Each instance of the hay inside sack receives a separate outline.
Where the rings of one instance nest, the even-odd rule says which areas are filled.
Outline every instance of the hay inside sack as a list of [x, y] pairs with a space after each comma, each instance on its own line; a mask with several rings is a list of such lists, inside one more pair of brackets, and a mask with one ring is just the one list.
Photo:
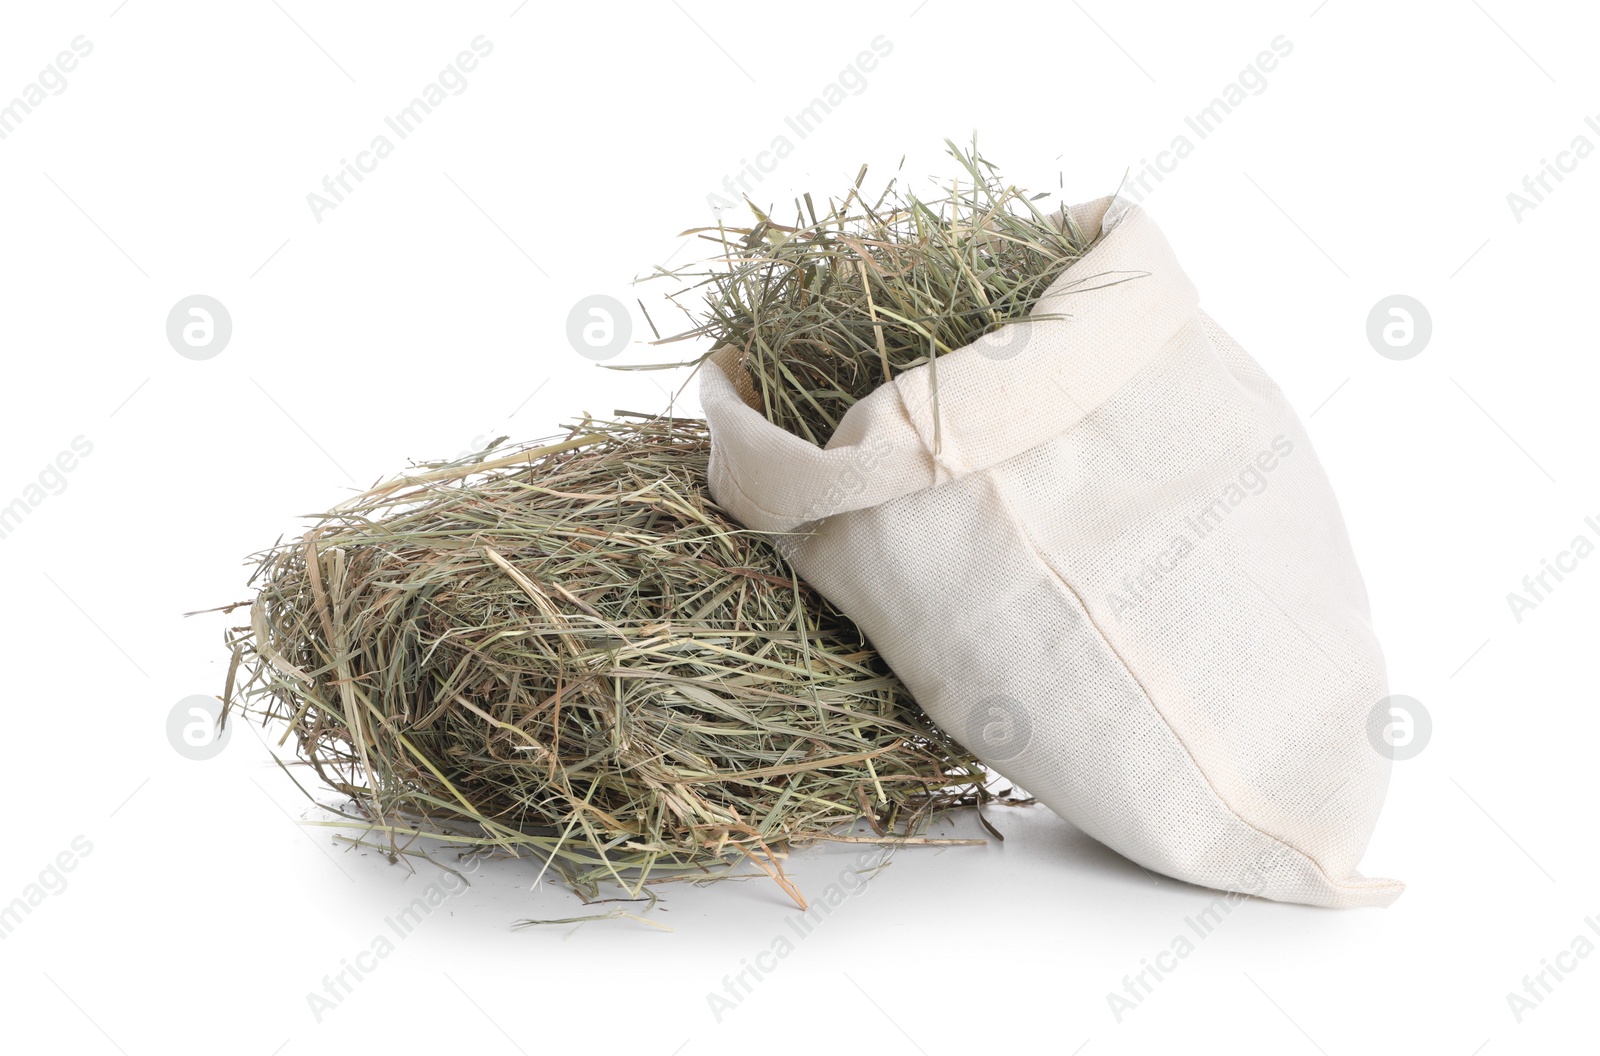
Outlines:
[[[683, 232], [711, 239], [720, 252], [701, 265], [659, 274], [693, 282], [671, 298], [695, 321], [693, 328], [666, 340], [710, 339], [714, 351], [736, 348], [767, 420], [818, 445], [825, 445], [850, 407], [895, 375], [931, 361], [1028, 314], [1052, 283], [1094, 245], [1065, 209], [1046, 214], [1037, 205], [1048, 194], [1031, 194], [1003, 181], [973, 143], [969, 149], [945, 142], [959, 170], [941, 194], [925, 197], [901, 190], [893, 179], [875, 197], [862, 194], [866, 165], [843, 196], [819, 208], [809, 193], [795, 203], [794, 222], [784, 225], [750, 202], [754, 226], [701, 228]], [[1087, 274], [1078, 281], [1085, 289], [1127, 280], [1129, 276]], [[682, 303], [691, 292], [698, 303]]]
[[698, 420], [584, 423], [570, 435], [541, 447], [427, 467], [367, 492], [320, 516], [304, 537], [266, 552], [256, 571], [250, 624], [228, 634], [234, 655], [224, 709], [287, 724], [301, 758], [332, 788], [348, 796], [391, 854], [422, 837], [544, 858], [588, 897], [608, 878], [636, 893], [661, 879], [723, 875], [745, 858], [805, 905], [778, 862], [791, 843], [838, 838], [840, 828], [865, 817], [872, 840], [905, 841], [944, 810], [985, 800], [983, 768], [930, 722], [849, 622], [792, 574], [768, 539], [728, 521], [704, 490], [710, 440]]

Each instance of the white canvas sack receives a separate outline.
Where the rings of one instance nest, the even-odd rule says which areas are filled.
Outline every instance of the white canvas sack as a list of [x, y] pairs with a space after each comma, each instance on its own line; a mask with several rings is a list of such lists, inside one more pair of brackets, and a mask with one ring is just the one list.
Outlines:
[[1205, 313], [1165, 239], [1142, 209], [1107, 199], [1071, 210], [1086, 233], [1115, 217], [1098, 243], [1054, 283], [1033, 314], [1071, 317], [1018, 321], [883, 385], [852, 408], [824, 449], [766, 422], [733, 350], [723, 350], [702, 370], [701, 397], [712, 435], [710, 492], [729, 513], [751, 529], [783, 533], [795, 569], [857, 623], [934, 720], [995, 769], [1097, 840], [1153, 871], [1205, 886], [1324, 906], [1388, 905], [1404, 884], [1355, 872], [1384, 800], [1390, 761], [1369, 736], [1369, 718], [1387, 694], [1383, 657], [1369, 624], [1367, 599], [1335, 498], [1299, 419], [1264, 371]]

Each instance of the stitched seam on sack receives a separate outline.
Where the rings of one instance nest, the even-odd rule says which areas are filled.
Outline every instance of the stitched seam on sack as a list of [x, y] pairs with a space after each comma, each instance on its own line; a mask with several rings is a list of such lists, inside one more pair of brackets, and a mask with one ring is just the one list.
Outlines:
[[1078, 591], [1047, 557], [995, 478], [991, 475], [990, 484], [1007, 517], [1027, 543], [1030, 550], [1041, 566], [1056, 580], [1077, 605], [1086, 623], [1134, 684], [1156, 717], [1169, 731], [1219, 805], [1244, 827], [1300, 856], [1335, 890], [1383, 886], [1381, 878], [1353, 878], [1349, 880], [1336, 880], [1315, 857], [1284, 839], [1263, 830], [1245, 818], [1222, 796], [1181, 735], [1155, 703], [1152, 695], [1094, 618]]
[[[879, 388], [893, 386], [896, 398], [895, 407], [921, 451], [928, 459], [932, 468], [931, 481], [925, 485], [914, 487], [870, 505], [818, 514], [796, 523], [795, 527], [827, 518], [876, 508], [912, 495], [936, 489], [993, 469], [1000, 464], [1056, 440], [1077, 428], [1129, 385], [1167, 350], [1187, 325], [1187, 321], [1164, 340], [1153, 344], [1138, 359], [1138, 363], [1113, 387], [1091, 406], [1085, 407], [1076, 400], [1072, 401], [1081, 413], [1073, 420], [1026, 449], [976, 468], [969, 468], [963, 458], [958, 466], [933, 448], [930, 435], [925, 435], [910, 407], [901, 381], [904, 374], [884, 382]], [[790, 521], [795, 515], [770, 509], [743, 487], [732, 464], [724, 460], [721, 467], [721, 476], [734, 486], [747, 506], [769, 518]], [[717, 364], [713, 364], [735, 390], [735, 401], [767, 421], [761, 412], [744, 404], [731, 377]], [[929, 403], [938, 402], [930, 393]], [[947, 479], [940, 480], [941, 470]]]
[[[905, 373], [883, 384], [896, 387], [896, 405], [911, 433], [935, 467], [935, 481], [930, 487], [939, 487], [994, 468], [1003, 463], [1056, 440], [1077, 428], [1125, 389], [1165, 353], [1188, 325], [1187, 318], [1164, 339], [1152, 343], [1134, 358], [1134, 363], [1123, 372], [1120, 379], [1089, 406], [1082, 404], [1054, 378], [1049, 381], [1065, 394], [1079, 412], [1076, 418], [1022, 450], [996, 458], [982, 465], [972, 467], [960, 445], [956, 445], [956, 460], [948, 459], [943, 452], [935, 450], [932, 441], [938, 410], [937, 399], [931, 388], [927, 402], [935, 407], [926, 433], [911, 410], [903, 384]], [[939, 469], [948, 474], [947, 480], [938, 480]], [[1154, 314], [1156, 308], [1147, 308], [1144, 315]], [[1154, 273], [1145, 270], [1141, 275], [1147, 278]], [[1102, 274], [1121, 274], [1121, 271], [1108, 271]], [[940, 433], [941, 446], [947, 441]], [[929, 377], [936, 377], [930, 369]], [[1085, 276], [1091, 279], [1100, 275]]]
[[746, 500], [744, 504], [767, 516], [775, 518], [783, 518], [781, 514], [767, 509], [746, 490], [742, 486], [737, 475], [725, 464], [720, 466], [717, 474], [707, 474], [712, 477], [719, 477], [734, 489], [742, 499]]
[[[714, 433], [711, 438], [712, 452], [708, 460], [707, 475], [707, 484], [714, 497], [718, 486], [724, 483], [736, 491], [746, 507], [770, 519], [787, 523], [794, 520], [795, 515], [769, 509], [747, 490], [743, 487], [734, 463], [723, 454], [719, 456], [717, 452], [718, 445]], [[734, 402], [759, 416], [762, 422], [774, 428], [760, 413], [742, 402], [738, 396], [735, 383], [719, 365], [712, 364], [723, 376], [730, 388], [734, 389]], [[794, 523], [791, 528], [776, 530], [786, 532], [832, 515], [828, 514], [819, 514]], [[734, 518], [749, 529], [744, 517]], [[758, 531], [774, 531], [771, 529], [750, 529]], [[727, 504], [717, 501], [726, 508]], [[725, 452], [727, 444], [722, 445]]]
[[[724, 456], [716, 455], [717, 445], [714, 435], [711, 440], [712, 448], [712, 459], [716, 464], [714, 473], [708, 462], [708, 485], [714, 493], [716, 489], [712, 484], [726, 483], [744, 500], [743, 505], [770, 519], [787, 523], [793, 521], [792, 527], [785, 529], [751, 529], [759, 531], [791, 532], [807, 524], [876, 507], [929, 489], [935, 485], [913, 489], [901, 495], [892, 497], [874, 505], [829, 513], [818, 513], [795, 522], [795, 514], [769, 509], [747, 490], [743, 487], [733, 463]], [[745, 527], [749, 526], [742, 517], [736, 517]]]
[[[919, 428], [906, 403], [905, 395], [896, 382], [885, 382], [896, 386], [897, 406], [909, 430], [933, 467], [932, 481], [869, 505], [819, 514], [796, 523], [795, 528], [805, 524], [873, 509], [916, 495], [935, 490], [992, 470], [1002, 463], [1057, 440], [1081, 426], [1085, 421], [1124, 389], [1172, 344], [1171, 338], [1154, 348], [1126, 378], [1091, 407], [1083, 408], [1080, 415], [1030, 448], [975, 469], [958, 468], [934, 450]], [[740, 484], [737, 474], [730, 464], [723, 463], [721, 476], [734, 486], [749, 507], [773, 519], [788, 520], [794, 516], [769, 509]], [[949, 475], [945, 480], [938, 480], [940, 470]]]
[[[793, 520], [794, 515], [767, 509], [744, 488], [728, 462], [724, 459], [719, 464], [715, 473], [711, 472], [708, 462], [708, 489], [712, 491], [715, 500], [713, 481], [729, 485], [744, 501], [744, 505], [771, 519], [787, 523]], [[855, 511], [844, 511], [834, 515], [821, 514], [794, 523], [791, 527], [784, 529], [752, 529], [742, 517], [735, 517], [744, 528], [764, 534], [794, 534], [805, 525], [820, 521], [832, 516], [842, 516]], [[726, 504], [718, 500], [718, 505], [726, 508]], [[716, 446], [713, 439], [713, 451]]]
[[[1289, 850], [1311, 865], [1333, 890], [1360, 889], [1398, 885], [1398, 881], [1381, 878], [1355, 877], [1338, 880], [1312, 855], [1287, 841], [1261, 829], [1243, 817], [1218, 791], [1209, 776], [1199, 764], [1189, 746], [1154, 702], [1153, 697], [1093, 617], [1080, 595], [1067, 579], [1046, 557], [999, 487], [994, 485], [992, 468], [977, 472], [991, 475], [990, 482], [1008, 518], [1027, 542], [1036, 559], [1074, 600], [1088, 625], [1092, 628], [1100, 641], [1136, 686], [1156, 717], [1169, 731], [1219, 805], [1240, 824], [1264, 838]], [[772, 517], [784, 516], [767, 510], [743, 489], [735, 475], [725, 467], [721, 476], [749, 501], [749, 505]], [[857, 511], [846, 511], [832, 516], [846, 516]]]
[[[1153, 697], [1096, 621], [1072, 584], [1048, 559], [993, 478], [991, 470], [979, 471], [990, 475], [990, 483], [1008, 518], [1027, 543], [1034, 557], [1074, 600], [1086, 623], [1134, 684], [1156, 717], [1169, 731], [1219, 805], [1240, 824], [1267, 840], [1289, 850], [1311, 865], [1333, 891], [1403, 886], [1393, 879], [1361, 877], [1338, 879], [1333, 877], [1315, 857], [1285, 840], [1261, 829], [1246, 819], [1220, 794], [1186, 742], [1154, 702]], [[730, 472], [723, 475], [742, 495], [749, 496]], [[751, 505], [762, 508], [752, 500]]]
[[[901, 383], [906, 374], [888, 379], [878, 388], [893, 385], [895, 390], [895, 405], [918, 445], [933, 465], [932, 483], [913, 488], [869, 506], [818, 514], [794, 526], [833, 516], [875, 508], [908, 496], [942, 486], [991, 469], [1007, 459], [1000, 459], [978, 468], [957, 468], [940, 453], [934, 451], [930, 436], [925, 436], [908, 404], [905, 391]], [[1034, 447], [1051, 442], [1075, 428], [1123, 389], [1167, 348], [1188, 323], [1187, 317], [1167, 339], [1152, 344], [1139, 358], [1138, 364], [1126, 373], [1122, 380], [1091, 407], [1078, 406], [1082, 413], [1073, 421], [1064, 425], [1061, 429], [1040, 440]], [[789, 520], [794, 515], [781, 513], [767, 508], [739, 483], [736, 472], [730, 463], [723, 462], [723, 475], [736, 489], [749, 507], [772, 519]], [[754, 413], [771, 428], [779, 428], [766, 421], [764, 414], [745, 403], [739, 394], [737, 385], [730, 373], [718, 362], [707, 360], [716, 371], [721, 374], [734, 393], [735, 402]], [[1120, 217], [1117, 226], [1132, 230], [1141, 219], [1150, 225], [1157, 238], [1161, 237], [1152, 220], [1135, 204]], [[1092, 210], [1103, 200], [1108, 204], [1100, 212], [1100, 224], [1117, 198], [1113, 195], [1082, 204]], [[1079, 269], [1101, 249], [1102, 243], [1096, 245], [1082, 258], [1073, 265]], [[1108, 269], [1102, 272], [1085, 276], [1092, 279], [1098, 274], [1120, 274], [1120, 269]], [[1177, 274], [1187, 279], [1174, 258], [1170, 261]], [[926, 365], [931, 375], [936, 367], [931, 363]], [[941, 469], [949, 477], [944, 480], [939, 479]], [[930, 402], [936, 402], [930, 389]], [[1197, 314], [1200, 308], [1196, 302], [1194, 309]], [[1017, 452], [1009, 457], [1015, 457], [1025, 452]], [[1145, 278], [1153, 272], [1144, 271]]]

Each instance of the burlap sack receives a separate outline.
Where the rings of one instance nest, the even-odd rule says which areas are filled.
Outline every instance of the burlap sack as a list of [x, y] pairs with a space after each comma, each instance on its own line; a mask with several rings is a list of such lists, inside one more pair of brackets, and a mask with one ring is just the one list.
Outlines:
[[[856, 621], [933, 719], [1000, 772], [1087, 833], [1149, 869], [1206, 886], [1325, 906], [1388, 905], [1404, 885], [1355, 872], [1383, 802], [1391, 760], [1368, 738], [1368, 718], [1386, 694], [1383, 656], [1369, 624], [1367, 599], [1335, 498], [1298, 418], [1264, 371], [1205, 313], [1165, 239], [1142, 209], [1117, 202], [1114, 227], [1051, 287], [1034, 314], [1071, 317], [1017, 322], [882, 386], [851, 409], [824, 450], [771, 425], [750, 405], [756, 398], [727, 350], [705, 366], [700, 393], [712, 435], [710, 490], [723, 507], [751, 529], [783, 533], [796, 570]], [[1110, 199], [1072, 210], [1084, 230], [1099, 230]]]

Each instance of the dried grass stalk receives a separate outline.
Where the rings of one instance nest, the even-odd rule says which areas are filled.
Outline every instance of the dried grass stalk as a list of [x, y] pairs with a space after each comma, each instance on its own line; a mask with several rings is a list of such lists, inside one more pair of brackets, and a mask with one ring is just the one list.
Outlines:
[[303, 537], [261, 554], [250, 623], [229, 632], [236, 663], [225, 698], [228, 708], [287, 725], [302, 759], [398, 852], [418, 836], [543, 856], [586, 895], [611, 878], [635, 892], [656, 879], [719, 873], [746, 857], [803, 903], [777, 862], [788, 844], [828, 838], [863, 816], [885, 843], [912, 836], [941, 810], [982, 801], [984, 773], [975, 760], [931, 724], [850, 623], [793, 575], [768, 540], [729, 521], [708, 498], [704, 482], [710, 441], [700, 421], [659, 419], [637, 423], [590, 421], [552, 444], [424, 467], [323, 513]]
[[[830, 199], [820, 215], [809, 194], [795, 204], [795, 222], [784, 226], [752, 203], [754, 226], [691, 229], [714, 242], [720, 251], [705, 264], [660, 274], [694, 281], [672, 298], [695, 321], [693, 328], [667, 340], [710, 338], [713, 349], [737, 348], [768, 420], [819, 445], [825, 444], [850, 406], [897, 374], [933, 360], [1027, 314], [1059, 275], [1083, 256], [1093, 243], [1064, 209], [1046, 214], [1035, 204], [1048, 195], [1030, 195], [999, 179], [994, 166], [976, 150], [946, 143], [961, 171], [940, 197], [923, 198], [900, 189], [894, 179], [873, 199], [862, 193], [866, 166], [841, 199]], [[688, 306], [680, 299], [693, 291], [703, 302]]]

